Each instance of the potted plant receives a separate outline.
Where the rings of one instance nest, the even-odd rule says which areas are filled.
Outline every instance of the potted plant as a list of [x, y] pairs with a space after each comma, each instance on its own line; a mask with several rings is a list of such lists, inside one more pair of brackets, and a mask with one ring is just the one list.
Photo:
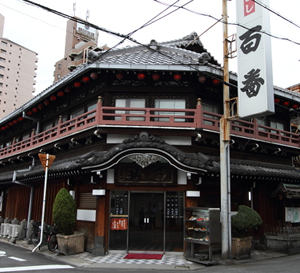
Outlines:
[[57, 227], [59, 231], [59, 234], [57, 234], [58, 248], [59, 252], [66, 255], [69, 255], [85, 251], [84, 250], [84, 233], [80, 233], [74, 232], [76, 221], [76, 203], [72, 196], [69, 193], [66, 188], [62, 188], [57, 194], [55, 200], [53, 204], [53, 208], [52, 213], [54, 223]]
[[262, 224], [262, 220], [259, 214], [254, 210], [248, 206], [240, 205], [237, 214], [231, 217], [232, 237], [232, 257], [238, 259], [245, 257], [251, 257], [252, 240], [251, 231], [256, 228]]

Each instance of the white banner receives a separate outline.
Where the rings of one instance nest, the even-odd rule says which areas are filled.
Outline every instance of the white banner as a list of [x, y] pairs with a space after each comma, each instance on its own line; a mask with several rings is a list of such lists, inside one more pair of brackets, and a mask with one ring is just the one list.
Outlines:
[[[262, 32], [270, 33], [270, 26], [269, 11], [260, 5], [250, 0], [236, 0], [237, 16], [238, 23], [237, 32], [238, 81], [238, 105], [239, 117], [244, 118], [250, 118], [268, 115], [274, 113], [274, 98], [273, 79], [270, 36]], [[268, 5], [268, 0], [259, 0], [264, 5]]]

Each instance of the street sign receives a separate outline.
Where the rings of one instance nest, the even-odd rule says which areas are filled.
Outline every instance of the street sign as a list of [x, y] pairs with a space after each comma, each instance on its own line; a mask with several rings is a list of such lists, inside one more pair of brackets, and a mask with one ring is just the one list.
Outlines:
[[[44, 169], [45, 171], [47, 166], [49, 169], [51, 165], [54, 160], [55, 160], [56, 156], [52, 155], [46, 154], [38, 154], [39, 158]], [[47, 162], [47, 155], [48, 155], [48, 165]]]

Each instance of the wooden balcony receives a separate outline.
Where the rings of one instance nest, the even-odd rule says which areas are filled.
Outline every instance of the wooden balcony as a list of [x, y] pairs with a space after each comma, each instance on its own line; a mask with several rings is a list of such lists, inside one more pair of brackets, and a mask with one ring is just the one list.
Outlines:
[[[39, 148], [41, 148], [46, 144], [55, 142], [71, 135], [74, 137], [78, 134], [86, 130], [98, 127], [121, 126], [132, 127], [137, 126], [143, 128], [153, 128], [157, 127], [162, 128], [175, 128], [185, 130], [193, 130], [198, 129], [207, 130], [217, 133], [219, 132], [221, 115], [205, 111], [203, 111], [201, 104], [197, 105], [196, 109], [172, 109], [150, 108], [138, 108], [112, 107], [102, 106], [102, 102], [98, 102], [96, 109], [64, 122], [59, 122], [57, 126], [37, 134], [34, 134], [30, 137], [22, 141], [14, 142], [9, 146], [0, 149], [0, 160]], [[231, 136], [250, 138], [253, 140], [259, 140], [293, 147], [300, 148], [300, 141], [299, 134], [279, 130], [258, 124], [254, 118], [254, 122], [250, 122], [242, 120], [235, 120], [231, 122]]]

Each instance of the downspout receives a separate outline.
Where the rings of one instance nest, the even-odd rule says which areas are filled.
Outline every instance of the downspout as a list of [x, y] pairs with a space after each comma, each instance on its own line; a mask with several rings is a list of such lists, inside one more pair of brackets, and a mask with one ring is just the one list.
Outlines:
[[[13, 183], [24, 186], [29, 187], [31, 188], [30, 192], [30, 196], [28, 212], [27, 230], [28, 230], [30, 222], [32, 211], [33, 197], [34, 191], [34, 187], [27, 184], [22, 183], [17, 181], [16, 179], [18, 171], [19, 172], [27, 172], [31, 170], [35, 167], [35, 160], [32, 156], [32, 165], [27, 169], [14, 171], [13, 174], [12, 183]], [[27, 236], [28, 236], [27, 232], [26, 235]]]
[[253, 185], [250, 189], [251, 189], [251, 207], [253, 210], [253, 190], [256, 186], [256, 182], [254, 180]]

